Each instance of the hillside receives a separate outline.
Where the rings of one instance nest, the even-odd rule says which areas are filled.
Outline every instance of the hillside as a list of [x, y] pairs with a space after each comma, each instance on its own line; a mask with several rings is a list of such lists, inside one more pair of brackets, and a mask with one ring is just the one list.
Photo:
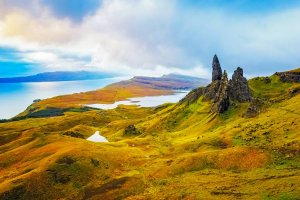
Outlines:
[[[94, 110], [74, 109], [66, 110], [65, 115], [46, 118], [30, 118], [12, 122], [0, 123], [0, 175], [0, 199], [269, 199], [300, 199], [300, 131], [299, 111], [300, 107], [300, 83], [296, 81], [282, 80], [281, 75], [277, 73], [269, 77], [257, 77], [245, 82], [241, 68], [237, 69], [231, 80], [227, 80], [227, 73], [222, 71], [218, 59], [213, 60], [213, 82], [207, 86], [194, 89], [186, 97], [176, 104], [165, 104], [155, 108], [140, 108], [133, 106], [121, 106], [113, 110]], [[110, 143], [96, 143], [84, 140], [98, 130]], [[53, 107], [67, 103], [65, 97], [58, 97], [43, 103]]]

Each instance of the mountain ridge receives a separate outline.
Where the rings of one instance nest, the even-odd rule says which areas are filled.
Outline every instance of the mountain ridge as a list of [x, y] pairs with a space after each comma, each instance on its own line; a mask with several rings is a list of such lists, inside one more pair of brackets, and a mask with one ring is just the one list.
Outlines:
[[114, 74], [105, 73], [101, 72], [81, 71], [57, 71], [53, 72], [45, 72], [34, 75], [26, 76], [14, 77], [4, 78], [0, 78], [0, 83], [10, 83], [29, 82], [47, 82], [66, 81], [87, 80], [91, 80], [107, 78], [112, 78]]

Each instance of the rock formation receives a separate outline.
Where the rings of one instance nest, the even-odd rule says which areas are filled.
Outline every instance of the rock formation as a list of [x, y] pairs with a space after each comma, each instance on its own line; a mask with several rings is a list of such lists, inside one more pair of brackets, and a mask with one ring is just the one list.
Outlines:
[[248, 85], [247, 79], [244, 77], [243, 76], [243, 69], [239, 67], [234, 71], [234, 73], [231, 80], [230, 79], [229, 84], [230, 92], [229, 90], [230, 95], [230, 99], [233, 101], [237, 101], [242, 102], [250, 101], [252, 96]]
[[221, 80], [222, 76], [222, 71], [217, 55], [214, 55], [213, 61], [212, 64], [212, 81], [219, 80]]
[[228, 79], [226, 71], [224, 71], [224, 73], [222, 76], [218, 90], [216, 94], [215, 93], [214, 104], [212, 108], [212, 111], [215, 112], [222, 113], [228, 109], [229, 105], [229, 97], [228, 92], [229, 86]]
[[283, 82], [291, 82], [300, 83], [300, 68], [298, 68], [298, 69], [290, 71], [284, 72], [276, 72], [275, 75], [279, 76], [280, 80]]
[[243, 69], [239, 67], [236, 69], [232, 77], [232, 80], [228, 81], [226, 70], [222, 75], [222, 70], [218, 59], [216, 54], [213, 59], [213, 63], [212, 66], [213, 70], [212, 75], [212, 83], [205, 87], [202, 87], [195, 89], [188, 94], [185, 98], [180, 101], [180, 104], [184, 103], [191, 104], [195, 102], [202, 96], [204, 101], [213, 100], [214, 103], [211, 110], [214, 112], [221, 113], [225, 112], [228, 108], [231, 102], [237, 101], [240, 102], [247, 102], [251, 101], [252, 97], [248, 84], [247, 79], [243, 75]]

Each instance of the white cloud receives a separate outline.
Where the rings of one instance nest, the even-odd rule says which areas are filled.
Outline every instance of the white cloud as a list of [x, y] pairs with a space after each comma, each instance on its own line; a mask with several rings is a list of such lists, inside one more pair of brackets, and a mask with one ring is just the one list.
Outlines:
[[[167, 0], [159, 1], [143, 0], [139, 1], [131, 0], [104, 0], [100, 8], [92, 15], [85, 17], [80, 24], [75, 24], [66, 18], [59, 18], [53, 15], [50, 9], [34, 0], [31, 10], [6, 6], [0, 17], [0, 45], [14, 47], [20, 50], [24, 58], [40, 64], [48, 69], [95, 69], [119, 72], [132, 75], [159, 74], [175, 72], [209, 77], [211, 58], [214, 53], [218, 53], [222, 64], [229, 72], [238, 65], [245, 65], [245, 73], [252, 74], [263, 72], [275, 71], [274, 66], [280, 69], [296, 66], [300, 61], [300, 40], [298, 40], [300, 33], [298, 22], [300, 18], [300, 8], [278, 11], [266, 14], [254, 15], [231, 13], [225, 10], [180, 8], [175, 1]], [[78, 55], [78, 57], [72, 57], [64, 56], [65, 54]], [[91, 59], [82, 59], [82, 57], [91, 57]], [[4, 4], [0, 0], [0, 7]]]

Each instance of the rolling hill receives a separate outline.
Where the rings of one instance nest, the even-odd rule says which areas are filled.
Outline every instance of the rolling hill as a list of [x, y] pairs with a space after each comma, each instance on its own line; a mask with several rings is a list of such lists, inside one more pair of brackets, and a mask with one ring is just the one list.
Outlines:
[[[0, 175], [0, 199], [269, 199], [300, 199], [300, 193], [300, 123], [299, 119], [300, 101], [300, 84], [297, 80], [299, 69], [288, 72], [276, 73], [269, 77], [259, 77], [244, 81], [242, 69], [238, 68], [230, 81], [226, 72], [216, 73], [210, 85], [194, 89], [186, 97], [176, 104], [166, 104], [153, 108], [140, 108], [133, 106], [121, 106], [112, 110], [88, 110], [78, 107], [71, 108], [73, 104], [70, 96], [56, 98], [35, 104], [22, 114], [34, 109], [59, 108], [71, 102], [62, 116], [35, 118], [26, 118], [12, 122], [0, 123]], [[96, 143], [84, 140], [98, 130], [110, 143]], [[127, 88], [119, 86], [123, 94], [134, 91], [132, 86]], [[214, 59], [213, 66], [219, 69], [219, 63]]]

